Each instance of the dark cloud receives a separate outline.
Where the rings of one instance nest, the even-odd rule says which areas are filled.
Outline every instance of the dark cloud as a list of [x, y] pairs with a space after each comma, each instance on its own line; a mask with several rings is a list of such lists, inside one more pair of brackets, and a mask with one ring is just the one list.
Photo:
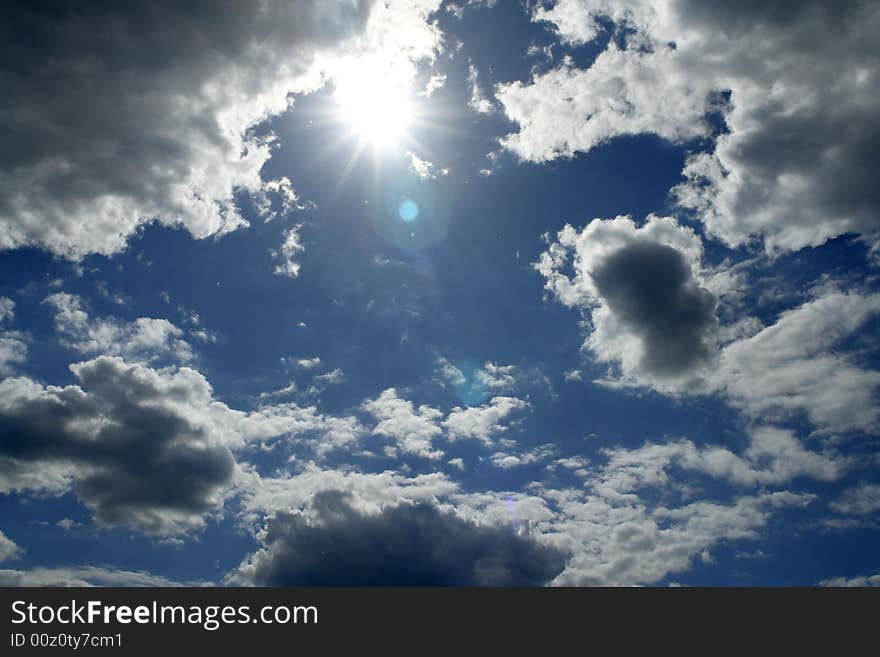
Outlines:
[[241, 224], [233, 198], [234, 189], [260, 187], [259, 171], [269, 152], [246, 138], [248, 127], [270, 114], [284, 110], [286, 93], [316, 82], [303, 80], [315, 55], [363, 29], [371, 1], [269, 0], [258, 4], [215, 0], [174, 3], [140, 0], [113, 2], [89, 0], [73, 3], [10, 0], [0, 4], [0, 88], [7, 101], [0, 105], [0, 249], [34, 243], [68, 256], [117, 251], [138, 224], [155, 219], [180, 224], [200, 238]]
[[11, 379], [1, 383], [4, 398], [0, 406], [0, 476], [15, 478], [16, 472], [60, 469], [73, 480], [75, 492], [102, 524], [133, 526], [149, 533], [167, 533], [199, 524], [203, 514], [218, 507], [224, 490], [231, 481], [235, 466], [231, 451], [211, 437], [196, 412], [204, 379], [193, 377], [163, 378], [148, 368], [126, 364], [119, 359], [103, 357], [73, 367], [83, 386], [43, 387], [24, 379]]
[[314, 516], [311, 524], [301, 515], [280, 513], [269, 520], [263, 540], [267, 548], [257, 553], [239, 569], [238, 578], [256, 585], [285, 586], [535, 586], [545, 584], [561, 572], [566, 562], [564, 554], [529, 537], [517, 535], [510, 527], [476, 525], [424, 503], [391, 507], [376, 515], [363, 514], [351, 507], [347, 494], [337, 491], [326, 491], [315, 495], [312, 509]]
[[679, 251], [667, 245], [640, 240], [617, 250], [603, 260], [592, 272], [592, 278], [597, 290], [615, 317], [631, 332], [641, 338], [643, 350], [640, 367], [653, 376], [681, 376], [707, 363], [715, 354], [714, 339], [718, 323], [715, 313], [717, 300], [711, 292], [700, 286], [693, 276], [690, 265]]

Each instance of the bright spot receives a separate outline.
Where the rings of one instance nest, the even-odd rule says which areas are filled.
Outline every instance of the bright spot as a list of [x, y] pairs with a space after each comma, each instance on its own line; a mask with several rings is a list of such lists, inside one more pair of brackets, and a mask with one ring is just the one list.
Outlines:
[[412, 222], [418, 217], [419, 209], [416, 202], [407, 198], [400, 203], [398, 207], [398, 213], [401, 219], [406, 222]]
[[378, 145], [386, 145], [394, 143], [404, 136], [412, 120], [412, 106], [406, 91], [407, 86], [398, 74], [380, 61], [369, 59], [353, 63], [344, 76], [337, 80], [334, 98], [339, 105], [341, 118], [348, 125], [363, 139]]

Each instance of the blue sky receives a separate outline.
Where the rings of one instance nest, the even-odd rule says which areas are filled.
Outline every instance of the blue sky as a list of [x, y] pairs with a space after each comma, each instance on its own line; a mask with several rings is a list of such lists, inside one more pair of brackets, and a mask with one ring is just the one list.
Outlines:
[[229, 584], [760, 585], [871, 584], [880, 581], [876, 548], [880, 507], [877, 219], [880, 206], [870, 173], [877, 159], [877, 7], [806, 2], [724, 8], [694, 1], [423, 2], [269, 2], [263, 15], [199, 4], [173, 12], [149, 2], [109, 9], [96, 2], [61, 11], [10, 2], [3, 19], [16, 27], [0, 78], [16, 102], [0, 113], [6, 143], [0, 157], [0, 579], [8, 584]]

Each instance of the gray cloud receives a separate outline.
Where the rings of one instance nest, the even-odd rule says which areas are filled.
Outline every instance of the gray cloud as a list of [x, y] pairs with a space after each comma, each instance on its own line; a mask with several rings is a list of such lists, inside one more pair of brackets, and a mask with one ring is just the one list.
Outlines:
[[269, 145], [252, 140], [246, 132], [255, 123], [287, 108], [287, 93], [312, 89], [322, 82], [314, 59], [364, 28], [371, 1], [268, 0], [256, 7], [248, 3], [200, 1], [171, 5], [143, 0], [115, 4], [89, 0], [70, 5], [28, 0], [4, 2], [0, 7], [4, 38], [0, 42], [0, 86], [11, 101], [0, 108], [0, 249], [35, 244], [69, 257], [118, 251], [138, 225], [154, 220], [183, 227], [199, 238], [231, 230], [244, 223], [232, 197], [237, 188], [265, 192], [259, 171], [269, 156]]
[[144, 367], [127, 365], [119, 359], [102, 357], [71, 367], [83, 386], [44, 387], [26, 379], [8, 379], [0, 383], [0, 433], [5, 437], [0, 445], [0, 478], [5, 488], [34, 487], [41, 481], [48, 487], [52, 480], [72, 480], [76, 494], [91, 509], [100, 524], [133, 526], [150, 533], [170, 533], [201, 524], [203, 514], [219, 507], [224, 489], [230, 484], [236, 465], [229, 448], [219, 443], [198, 416], [188, 410], [204, 392], [187, 372], [167, 379]]
[[452, 586], [534, 586], [546, 583], [562, 572], [566, 557], [558, 549], [543, 545], [530, 537], [518, 535], [510, 526], [479, 526], [424, 503], [386, 507], [380, 514], [363, 514], [352, 508], [348, 495], [339, 491], [325, 491], [316, 495], [313, 502], [311, 523], [302, 515], [279, 513], [269, 520], [262, 539], [266, 547], [241, 565], [233, 579], [258, 585]]
[[877, 238], [880, 197], [873, 175], [880, 134], [875, 118], [880, 110], [880, 56], [876, 44], [880, 7], [868, 1], [828, 2], [817, 1], [721, 3], [698, 0], [619, 0], [559, 0], [550, 8], [537, 4], [533, 17], [554, 27], [563, 42], [579, 44], [596, 40], [606, 19], [627, 28], [626, 36], [613, 40], [588, 69], [579, 69], [570, 61], [525, 83], [500, 84], [497, 94], [507, 116], [521, 127], [502, 142], [524, 159], [540, 161], [582, 153], [618, 135], [652, 133], [676, 142], [709, 135], [706, 114], [714, 111], [722, 114], [727, 129], [708, 151], [693, 155], [683, 170], [687, 181], [674, 190], [681, 204], [696, 211], [711, 233], [732, 245], [742, 245], [759, 236], [768, 250], [789, 250], [817, 244], [849, 231]]
[[643, 349], [640, 366], [646, 373], [657, 376], [679, 376], [705, 364], [711, 360], [715, 352], [714, 334], [719, 323], [715, 315], [717, 300], [711, 292], [700, 286], [694, 278], [689, 264], [680, 252], [667, 245], [648, 242], [637, 242], [621, 248], [605, 258], [592, 272], [594, 284], [610, 310], [627, 329], [642, 339]]

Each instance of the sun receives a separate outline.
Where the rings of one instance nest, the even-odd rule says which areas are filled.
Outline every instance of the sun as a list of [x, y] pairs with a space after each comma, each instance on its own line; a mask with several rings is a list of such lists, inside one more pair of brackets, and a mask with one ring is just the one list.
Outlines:
[[393, 72], [370, 62], [362, 62], [348, 71], [348, 75], [337, 84], [334, 94], [340, 121], [362, 141], [377, 146], [388, 146], [399, 143], [406, 137], [414, 119], [413, 104], [407, 91], [407, 86], [399, 82]]

